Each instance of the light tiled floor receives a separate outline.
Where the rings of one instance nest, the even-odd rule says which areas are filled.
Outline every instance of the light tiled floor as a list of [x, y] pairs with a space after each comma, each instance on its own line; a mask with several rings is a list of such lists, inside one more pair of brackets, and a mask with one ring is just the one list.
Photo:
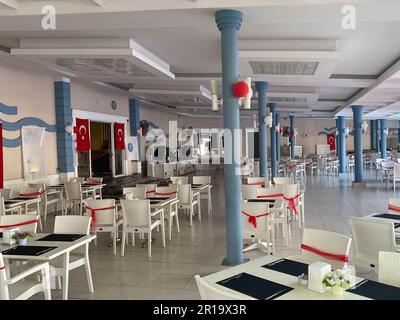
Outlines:
[[[205, 204], [201, 223], [195, 218], [193, 226], [189, 227], [189, 221], [182, 213], [180, 217], [181, 229], [180, 234], [174, 233], [172, 241], [167, 241], [167, 248], [162, 248], [159, 239], [154, 240], [152, 248], [153, 252], [152, 258], [147, 258], [147, 248], [127, 246], [124, 258], [120, 256], [118, 247], [117, 255], [113, 256], [107, 235], [100, 235], [97, 247], [91, 245], [91, 262], [95, 291], [94, 295], [88, 292], [84, 269], [76, 269], [71, 272], [69, 298], [75, 299], [200, 299], [193, 276], [198, 273], [202, 276], [224, 269], [221, 263], [225, 255], [225, 219], [223, 173], [215, 171], [211, 172], [213, 181], [213, 215], [206, 215]], [[305, 204], [306, 227], [319, 228], [350, 235], [348, 220], [349, 216], [363, 216], [378, 211], [385, 211], [389, 198], [394, 197], [394, 192], [383, 185], [376, 182], [374, 173], [367, 170], [368, 188], [357, 189], [351, 188], [351, 176], [340, 179], [336, 176], [307, 176]], [[289, 247], [285, 247], [282, 240], [278, 241], [276, 254], [281, 257], [299, 253], [301, 232], [294, 226]], [[244, 255], [251, 259], [264, 255], [261, 251], [253, 250]], [[51, 231], [54, 219], [49, 218], [46, 225], [47, 230]], [[53, 290], [53, 299], [61, 298], [60, 290]], [[199, 176], [208, 172], [198, 172]]]

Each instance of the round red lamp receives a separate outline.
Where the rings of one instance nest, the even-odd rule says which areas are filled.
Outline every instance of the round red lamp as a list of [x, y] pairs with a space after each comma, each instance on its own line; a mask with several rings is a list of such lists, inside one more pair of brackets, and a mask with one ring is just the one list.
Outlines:
[[239, 98], [246, 97], [249, 92], [249, 86], [243, 81], [239, 81], [233, 85], [232, 90], [235, 97]]

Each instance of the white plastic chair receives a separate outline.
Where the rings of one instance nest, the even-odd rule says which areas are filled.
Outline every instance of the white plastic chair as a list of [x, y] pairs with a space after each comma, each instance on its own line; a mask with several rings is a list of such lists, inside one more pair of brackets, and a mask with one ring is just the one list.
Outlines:
[[74, 213], [78, 210], [80, 215], [84, 214], [83, 213], [83, 210], [84, 200], [88, 199], [93, 198], [82, 192], [82, 189], [81, 182], [77, 181], [74, 181], [70, 182], [64, 183], [66, 195], [65, 206], [65, 210], [64, 214], [66, 215], [68, 212], [68, 208], [71, 207], [71, 208]]
[[393, 189], [395, 192], [396, 188], [396, 182], [400, 182], [400, 164], [394, 163], [393, 168], [393, 174], [389, 176], [389, 179], [393, 181]]
[[[116, 256], [116, 242], [118, 234], [118, 227], [122, 224], [122, 220], [117, 218], [117, 214], [116, 207], [114, 199], [91, 199], [89, 200], [85, 200], [86, 215], [91, 216], [92, 218], [92, 229], [95, 234], [102, 233], [111, 233], [111, 237], [113, 242], [113, 252]], [[95, 245], [97, 242], [95, 239]]]
[[400, 249], [395, 242], [394, 224], [390, 222], [380, 221], [369, 219], [350, 217], [350, 226], [352, 231], [354, 252], [354, 263], [356, 267], [361, 267], [374, 270], [376, 271], [379, 262], [378, 257], [380, 251], [395, 252]]
[[136, 187], [144, 187], [148, 188], [146, 190], [146, 197], [153, 197], [155, 196], [155, 192], [157, 184], [136, 184]]
[[39, 219], [39, 215], [23, 214], [20, 215], [4, 215], [0, 216], [0, 230], [6, 226], [14, 226], [19, 228], [21, 233], [22, 232], [27, 232], [33, 234], [35, 234], [37, 230], [38, 221], [40, 221]]
[[274, 219], [274, 215], [270, 209], [270, 203], [266, 202], [250, 202], [242, 201], [242, 225], [243, 239], [248, 240], [257, 241], [243, 250], [243, 252], [255, 249], [261, 249], [269, 254], [271, 253], [271, 245], [272, 247], [272, 254], [275, 254], [275, 242]]
[[379, 257], [378, 280], [379, 282], [393, 286], [400, 287], [400, 253], [393, 252], [389, 252], [379, 251]]
[[255, 300], [255, 299], [238, 294], [230, 293], [221, 290], [215, 286], [209, 284], [202, 279], [199, 275], [194, 275], [198, 289], [202, 300]]
[[292, 177], [274, 177], [273, 179], [273, 183], [274, 185], [278, 185], [293, 184], [294, 182], [294, 178]]
[[48, 207], [54, 204], [55, 206], [56, 211], [57, 211], [57, 207], [60, 202], [61, 210], [62, 212], [63, 210], [63, 190], [46, 190], [46, 185], [44, 184], [29, 184], [30, 187], [34, 188], [38, 188], [44, 191], [41, 197], [41, 202], [43, 210], [44, 221], [48, 220], [47, 219]]
[[[39, 217], [41, 217], [42, 213], [41, 207], [42, 205], [42, 196], [45, 192], [42, 188], [38, 187], [21, 187], [19, 191], [19, 197], [29, 199], [36, 198], [40, 199], [40, 202], [29, 205], [25, 205], [25, 214], [39, 215]], [[41, 219], [41, 218], [39, 218], [39, 224], [40, 230], [43, 230]]]
[[[302, 257], [306, 258], [307, 260], [315, 262], [320, 261], [328, 263], [332, 265], [332, 270], [341, 269], [347, 266], [346, 256], [348, 258], [352, 240], [350, 237], [337, 233], [324, 230], [312, 229], [305, 228], [303, 231], [302, 246]], [[326, 256], [322, 253], [327, 253], [335, 255], [338, 255], [338, 259]], [[344, 257], [341, 261], [339, 256]], [[314, 249], [319, 251], [313, 252]]]
[[151, 212], [150, 205], [150, 200], [121, 200], [123, 219], [121, 250], [121, 255], [124, 256], [126, 243], [129, 238], [127, 237], [131, 232], [132, 236], [132, 243], [135, 247], [135, 233], [143, 234], [148, 233], [148, 256], [151, 257], [152, 230], [161, 225], [162, 239], [162, 246], [165, 247], [165, 230], [163, 217], [163, 209], [159, 209]]
[[390, 213], [399, 214], [400, 214], [400, 199], [389, 199], [389, 203], [388, 210]]
[[[85, 184], [98, 185], [103, 184], [103, 177], [87, 177], [84, 181]], [[91, 191], [87, 191], [86, 194], [92, 193], [94, 199], [102, 199], [102, 188], [101, 188]]]
[[130, 187], [128, 188], [123, 188], [123, 195], [126, 196], [126, 199], [132, 199], [130, 200], [137, 199], [146, 199], [146, 197], [147, 187]]
[[257, 198], [257, 191], [260, 187], [260, 185], [243, 185], [242, 183], [241, 188], [242, 200], [255, 199]]
[[22, 210], [22, 209], [20, 206], [12, 208], [6, 209], [5, 206], [4, 201], [10, 199], [11, 195], [12, 189], [0, 189], [0, 215], [4, 214], [8, 214], [8, 213], [12, 214], [16, 213], [17, 214], [21, 214]]
[[189, 212], [190, 227], [193, 223], [193, 219], [194, 207], [197, 206], [198, 214], [198, 218], [200, 222], [201, 220], [201, 206], [199, 198], [200, 197], [193, 193], [192, 189], [190, 184], [184, 184], [178, 186], [178, 198], [179, 202], [178, 204], [178, 208], [184, 210], [184, 212]]
[[171, 185], [169, 186], [156, 186], [155, 193], [155, 197], [156, 197], [165, 198], [163, 197], [170, 198], [176, 198], [177, 196], [178, 185]]
[[[80, 234], [89, 235], [91, 219], [90, 217], [82, 216], [56, 216], [54, 226], [54, 234]], [[78, 248], [70, 253], [70, 261], [68, 265], [68, 270], [73, 270], [84, 265], [85, 268], [89, 292], [93, 293], [94, 291], [89, 258], [89, 242], [84, 247]], [[63, 262], [62, 258], [51, 260], [50, 273], [53, 279], [57, 276], [59, 288], [61, 288], [61, 278], [64, 273]], [[55, 286], [51, 287], [55, 289]]]
[[[37, 264], [11, 277], [9, 276], [10, 272], [6, 269], [10, 268], [4, 264], [4, 260], [2, 255], [0, 252], [0, 300], [26, 300], [38, 293], [43, 292], [45, 300], [51, 300], [50, 279], [49, 266], [48, 262]], [[37, 274], [41, 275], [41, 281], [39, 282], [37, 277], [32, 277], [30, 276]]]
[[177, 185], [188, 184], [188, 176], [182, 176], [176, 177], [178, 176], [172, 176], [174, 177], [170, 177], [170, 180], [172, 184]]
[[262, 187], [269, 183], [269, 179], [268, 181], [265, 177], [247, 177], [247, 185], [258, 185], [256, 186]]
[[298, 224], [299, 228], [304, 227], [305, 223], [304, 204], [303, 197], [303, 193], [301, 193], [299, 184], [285, 184], [283, 187], [283, 198], [285, 202], [285, 208], [290, 211], [292, 217], [298, 220]]
[[212, 202], [211, 191], [212, 187], [211, 182], [211, 176], [193, 176], [193, 184], [209, 185], [206, 189], [200, 191], [200, 197], [201, 199], [205, 199], [207, 200], [207, 204], [208, 214], [211, 214], [212, 210]]
[[174, 217], [176, 223], [177, 231], [180, 232], [179, 222], [178, 207], [178, 185], [172, 185], [168, 186], [156, 186], [155, 197], [160, 197], [160, 198], [164, 197], [176, 199], [176, 200], [169, 203], [169, 207], [164, 211], [164, 217], [168, 224], [168, 239], [171, 240], [172, 238], [172, 228]]

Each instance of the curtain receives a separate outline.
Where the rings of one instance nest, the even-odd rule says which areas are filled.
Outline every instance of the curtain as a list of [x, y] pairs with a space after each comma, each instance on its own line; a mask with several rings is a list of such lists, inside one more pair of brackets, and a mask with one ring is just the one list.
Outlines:
[[22, 146], [22, 151], [24, 172], [24, 176], [26, 180], [31, 180], [38, 179], [46, 177], [46, 161], [45, 154], [46, 156], [45, 143], [45, 128], [36, 127], [30, 126], [24, 126], [21, 128]]

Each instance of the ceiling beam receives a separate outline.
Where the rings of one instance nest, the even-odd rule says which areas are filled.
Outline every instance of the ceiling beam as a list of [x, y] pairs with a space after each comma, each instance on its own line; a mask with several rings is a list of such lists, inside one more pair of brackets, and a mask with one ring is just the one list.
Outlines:
[[15, 0], [0, 0], [0, 4], [2, 4], [12, 9], [17, 10], [18, 10], [19, 6], [19, 3]]

